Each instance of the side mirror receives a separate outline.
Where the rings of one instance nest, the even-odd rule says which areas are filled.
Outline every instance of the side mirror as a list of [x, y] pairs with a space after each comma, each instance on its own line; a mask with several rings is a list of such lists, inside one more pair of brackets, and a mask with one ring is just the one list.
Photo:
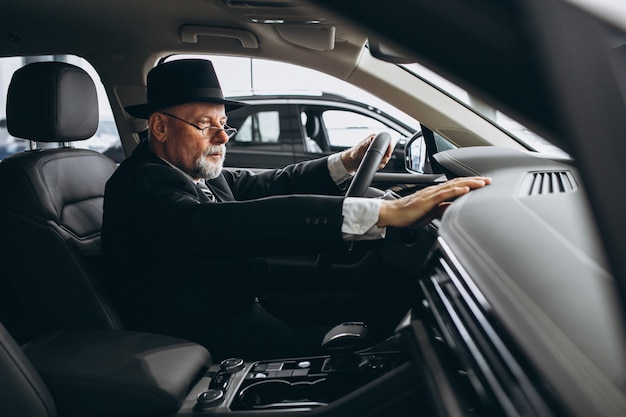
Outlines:
[[408, 171], [422, 174], [424, 173], [427, 157], [427, 147], [423, 136], [421, 134], [415, 136], [409, 141], [405, 147], [405, 166]]

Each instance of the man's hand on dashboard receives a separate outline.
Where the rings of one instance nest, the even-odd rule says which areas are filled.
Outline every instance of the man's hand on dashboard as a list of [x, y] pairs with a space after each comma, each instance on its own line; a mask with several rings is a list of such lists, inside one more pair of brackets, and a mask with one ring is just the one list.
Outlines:
[[378, 227], [406, 227], [418, 224], [425, 224], [429, 221], [441, 215], [450, 204], [449, 200], [459, 197], [475, 189], [481, 188], [491, 183], [491, 179], [487, 177], [464, 177], [453, 179], [439, 185], [430, 186], [405, 197], [395, 200], [386, 200], [382, 203], [377, 224]]

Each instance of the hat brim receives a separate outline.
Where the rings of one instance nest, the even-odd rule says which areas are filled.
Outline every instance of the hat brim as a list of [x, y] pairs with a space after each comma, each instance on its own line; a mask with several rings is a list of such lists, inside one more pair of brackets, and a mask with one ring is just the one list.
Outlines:
[[181, 102], [172, 102], [159, 104], [149, 103], [128, 106], [124, 109], [132, 116], [141, 119], [149, 119], [151, 114], [161, 109], [172, 106], [182, 104], [193, 102], [201, 102], [219, 104], [224, 104], [226, 113], [249, 105], [246, 103], [222, 99], [206, 98], [197, 98], [190, 101], [188, 100]]

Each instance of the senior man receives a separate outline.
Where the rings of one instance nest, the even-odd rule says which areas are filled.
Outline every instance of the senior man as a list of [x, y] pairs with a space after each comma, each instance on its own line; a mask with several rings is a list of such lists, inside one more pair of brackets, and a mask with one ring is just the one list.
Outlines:
[[[119, 167], [107, 184], [102, 235], [103, 253], [116, 268], [111, 281], [111, 294], [129, 328], [165, 333], [187, 338], [206, 345], [216, 359], [237, 355], [251, 359], [317, 354], [325, 328], [296, 328], [267, 313], [254, 297], [265, 281], [262, 257], [328, 251], [348, 240], [383, 238], [387, 226], [406, 227], [437, 213], [452, 199], [489, 183], [489, 178], [474, 177], [453, 180], [396, 200], [344, 198], [341, 186], [358, 167], [373, 137], [368, 137], [344, 152], [314, 160], [256, 174], [243, 170], [222, 170], [227, 141], [237, 131], [227, 126], [227, 113], [245, 104], [224, 99], [217, 77], [210, 61], [191, 59], [167, 62], [152, 69], [147, 77], [147, 103], [126, 107], [130, 115], [148, 120], [149, 135]], [[381, 167], [390, 159], [390, 147], [385, 153]]]

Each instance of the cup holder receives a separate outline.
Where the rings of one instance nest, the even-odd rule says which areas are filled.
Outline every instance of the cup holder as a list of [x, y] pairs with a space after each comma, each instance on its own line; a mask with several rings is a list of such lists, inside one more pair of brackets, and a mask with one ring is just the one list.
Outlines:
[[230, 410], [287, 410], [302, 411], [328, 405], [371, 382], [393, 368], [398, 360], [398, 352], [384, 352], [353, 355], [338, 355], [274, 361], [263, 361], [252, 364], [237, 390], [230, 404]]
[[291, 382], [280, 379], [265, 380], [253, 383], [242, 390], [238, 396], [238, 408], [245, 409], [307, 408], [327, 405], [327, 400], [324, 395], [325, 387], [325, 379], [321, 378], [314, 381], [305, 381]]

